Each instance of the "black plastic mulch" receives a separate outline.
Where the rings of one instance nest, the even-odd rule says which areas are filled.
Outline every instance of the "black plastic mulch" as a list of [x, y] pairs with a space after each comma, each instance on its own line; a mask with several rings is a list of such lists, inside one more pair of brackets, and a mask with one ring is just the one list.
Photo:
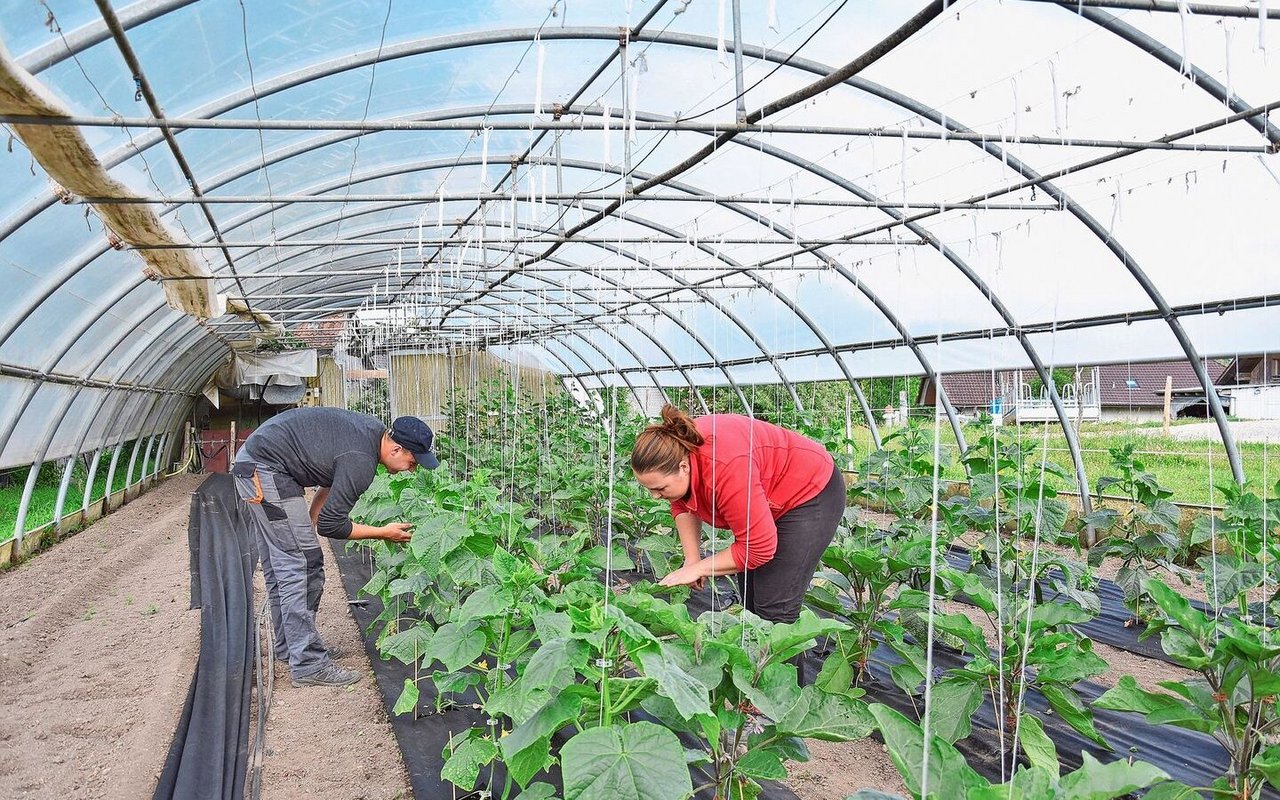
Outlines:
[[[408, 771], [415, 799], [436, 800], [455, 797], [459, 800], [470, 800], [473, 796], [462, 792], [439, 776], [444, 763], [442, 751], [452, 736], [473, 727], [487, 727], [487, 718], [483, 711], [470, 706], [477, 701], [474, 694], [453, 695], [458, 705], [439, 713], [434, 713], [435, 699], [434, 688], [430, 680], [420, 681], [419, 716], [390, 713], [402, 691], [405, 679], [414, 676], [412, 668], [393, 659], [382, 660], [376, 648], [377, 631], [369, 631], [370, 626], [383, 610], [378, 598], [357, 598], [357, 593], [371, 577], [371, 565], [361, 551], [335, 547], [335, 558], [354, 618], [360, 626], [366, 649], [373, 666], [377, 683]], [[480, 782], [483, 787], [492, 788], [498, 797], [507, 779], [502, 765], [482, 771]], [[782, 784], [766, 783], [764, 792], [759, 796], [765, 800], [798, 800], [795, 794]], [[561, 788], [561, 781], [558, 769], [534, 778]], [[556, 747], [563, 745], [569, 738], [563, 731], [553, 739]], [[712, 794], [708, 791], [695, 795], [700, 800], [711, 800]], [[694, 769], [694, 784], [699, 785], [699, 776]], [[633, 714], [633, 718], [644, 718], [643, 714]]]
[[239, 515], [239, 503], [231, 477], [217, 473], [204, 481], [192, 496], [188, 532], [191, 555], [191, 608], [201, 608], [201, 645], [196, 671], [154, 796], [156, 800], [186, 800], [190, 798], [238, 800], [244, 796], [249, 730], [250, 695], [253, 673], [253, 579], [257, 552]]

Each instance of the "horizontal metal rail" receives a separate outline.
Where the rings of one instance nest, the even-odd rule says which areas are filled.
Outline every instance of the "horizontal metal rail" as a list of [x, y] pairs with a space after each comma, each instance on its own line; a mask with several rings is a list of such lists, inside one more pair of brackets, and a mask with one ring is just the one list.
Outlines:
[[[320, 131], [331, 130], [368, 132], [391, 131], [455, 131], [478, 132], [484, 130], [604, 131], [604, 121], [575, 116], [571, 119], [519, 119], [383, 120], [326, 120], [318, 119], [282, 120], [132, 117], [52, 116], [1, 114], [0, 123], [12, 124], [123, 128], [156, 128], [167, 131], [202, 129], [238, 131], [287, 130]], [[1013, 136], [969, 131], [959, 132], [923, 129], [727, 122], [666, 121], [637, 119], [626, 124], [638, 131], [726, 133], [767, 133], [879, 138], [1000, 142], [1007, 145], [1026, 145], [1080, 148], [1172, 150], [1202, 152], [1267, 153], [1269, 149], [1260, 145], [1170, 142], [1147, 140], [1105, 139], [1034, 135]], [[575, 114], [574, 109], [562, 113]]]
[[0, 376], [13, 377], [33, 381], [112, 390], [122, 390], [131, 392], [189, 396], [194, 397], [197, 393], [117, 381], [105, 381], [62, 373], [39, 370], [6, 363], [0, 363]]
[[[1082, 7], [1176, 13], [1180, 13], [1180, 4], [1174, 0], [1021, 0], [1024, 2], [1045, 2], [1069, 8]], [[1254, 7], [1201, 3], [1185, 3], [1186, 11], [1191, 15], [1207, 17], [1229, 17], [1258, 19], [1265, 13], [1267, 19], [1280, 19], [1280, 9], [1265, 9], [1257, 0], [1253, 0]]]
[[[331, 247], [366, 246], [373, 244], [402, 244], [407, 248], [416, 248], [417, 241], [375, 239], [333, 239], [323, 240], [303, 239], [239, 241], [228, 241], [221, 243], [199, 242], [131, 245], [122, 249], [131, 250], [216, 249], [224, 248]], [[502, 240], [496, 237], [486, 240], [489, 245], [510, 244], [669, 244], [692, 245], [696, 239], [658, 236], [584, 237], [518, 237]], [[842, 238], [823, 239], [801, 238], [800, 243], [818, 246], [827, 245], [882, 246], [923, 246], [925, 242], [918, 239], [902, 239], [850, 240]], [[743, 245], [750, 244], [797, 245], [796, 240], [790, 238], [770, 239], [763, 237], [733, 238], [708, 237], [696, 240], [718, 245], [725, 244]], [[465, 245], [478, 250], [482, 243], [477, 239], [470, 240], [433, 238], [422, 240], [422, 246], [448, 246], [458, 250]], [[446, 220], [446, 227], [454, 223]]]
[[[512, 194], [491, 192], [452, 192], [441, 195], [428, 193], [375, 194], [371, 193], [333, 194], [231, 195], [182, 196], [110, 197], [97, 196], [72, 198], [72, 204], [112, 205], [117, 204], [160, 204], [174, 206], [188, 204], [259, 204], [395, 202], [509, 202]], [[645, 194], [643, 201], [668, 202], [761, 204], [779, 207], [841, 207], [874, 209], [903, 207], [900, 203], [829, 198], [767, 197], [734, 195], [714, 196], [679, 194]], [[1062, 210], [1061, 204], [1052, 203], [968, 203], [922, 202], [913, 200], [909, 205], [915, 209], [1006, 211], [1047, 211]], [[538, 197], [549, 202], [604, 201], [616, 199], [619, 193], [582, 192], [578, 193], [548, 193]]]

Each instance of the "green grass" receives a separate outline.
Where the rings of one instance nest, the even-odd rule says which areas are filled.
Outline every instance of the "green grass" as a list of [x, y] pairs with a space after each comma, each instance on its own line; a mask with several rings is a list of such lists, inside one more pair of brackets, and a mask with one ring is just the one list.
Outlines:
[[[23, 531], [28, 532], [52, 522], [63, 469], [60, 464], [45, 464], [34, 487]], [[12, 472], [13, 484], [0, 488], [0, 544], [13, 538], [18, 510], [28, 473], [25, 468]], [[78, 509], [82, 503], [87, 470], [81, 461], [75, 466], [64, 504], [64, 515]], [[90, 497], [92, 502], [99, 500], [107, 494], [106, 480], [112, 451], [105, 451], [100, 459]], [[133, 444], [131, 443], [121, 452], [113, 480], [112, 493], [123, 488]], [[135, 464], [135, 482], [139, 474], [139, 466]], [[155, 461], [154, 453], [148, 461]]]
[[[1107, 449], [1132, 442], [1138, 450], [1134, 457], [1165, 486], [1173, 490], [1173, 501], [1179, 503], [1217, 505], [1223, 500], [1216, 486], [1233, 480], [1224, 449], [1218, 440], [1183, 441], [1137, 432], [1139, 428], [1160, 428], [1159, 422], [1143, 424], [1104, 422], [1083, 424], [1079, 436], [1082, 455], [1091, 493], [1095, 493], [1098, 478], [1113, 474]], [[1045, 449], [1049, 461], [1062, 467], [1070, 477], [1067, 490], [1076, 491], [1075, 475], [1064, 435], [1055, 423], [1049, 425], [1047, 438], [1043, 426], [1028, 424], [1007, 428], [1016, 432], [1024, 441], [1033, 441]], [[1238, 443], [1246, 478], [1260, 489], [1265, 480], [1273, 486], [1280, 477], [1280, 449], [1258, 443]], [[964, 480], [963, 468], [955, 461], [955, 444], [945, 420], [942, 426], [943, 446], [951, 451], [950, 463], [944, 473], [946, 480]], [[855, 432], [860, 457], [872, 450], [869, 430], [860, 427]], [[970, 444], [987, 430], [983, 425], [971, 424], [963, 429]]]

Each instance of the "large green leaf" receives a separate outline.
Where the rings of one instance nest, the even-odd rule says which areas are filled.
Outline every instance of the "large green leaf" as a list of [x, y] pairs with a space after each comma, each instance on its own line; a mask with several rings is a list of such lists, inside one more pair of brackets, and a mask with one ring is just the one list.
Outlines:
[[1184, 707], [1188, 705], [1178, 698], [1165, 694], [1147, 691], [1138, 685], [1134, 677], [1126, 675], [1120, 678], [1117, 685], [1107, 691], [1095, 700], [1092, 705], [1096, 708], [1150, 714], [1160, 710], [1172, 707]]
[[466, 665], [475, 661], [482, 655], [486, 641], [485, 633], [478, 629], [478, 623], [473, 622], [463, 625], [448, 623], [439, 628], [430, 642], [425, 654], [428, 660], [439, 660], [448, 672], [454, 672]]
[[413, 534], [410, 543], [410, 550], [417, 559], [430, 569], [437, 569], [441, 559], [461, 545], [469, 532], [466, 526], [459, 517], [448, 514], [442, 514], [437, 516], [422, 517], [415, 521]]
[[635, 570], [635, 565], [623, 546], [615, 544], [612, 550], [612, 555], [610, 561], [610, 552], [603, 546], [597, 546], [583, 552], [580, 556], [581, 562], [600, 570], [610, 568], [615, 571]]
[[1101, 746], [1111, 750], [1110, 745], [1100, 736], [1094, 727], [1092, 713], [1081, 701], [1074, 691], [1069, 688], [1056, 685], [1040, 685], [1040, 690], [1052, 709], [1075, 730]]
[[1018, 721], [1018, 741], [1033, 767], [1057, 778], [1060, 770], [1059, 760], [1055, 745], [1045, 732], [1039, 718], [1029, 713], [1024, 713]]
[[433, 578], [425, 572], [421, 567], [411, 570], [407, 575], [390, 581], [387, 587], [388, 594], [393, 597], [400, 595], [410, 595], [415, 597], [433, 583]]
[[650, 722], [637, 722], [631, 724], [587, 729], [579, 733], [563, 746], [560, 756], [565, 800], [679, 800], [691, 794], [693, 788], [689, 772], [684, 766], [684, 751], [675, 733]]
[[551, 700], [554, 695], [551, 691], [544, 689], [531, 689], [524, 686], [522, 681], [518, 680], [490, 693], [484, 704], [485, 711], [492, 716], [502, 715], [509, 718], [517, 725], [523, 724]]
[[1123, 759], [1104, 764], [1100, 763], [1086, 752], [1082, 751], [1083, 764], [1080, 768], [1061, 778], [1060, 783], [1062, 800], [1109, 800], [1124, 796], [1162, 780], [1167, 780], [1169, 776], [1163, 771], [1154, 766], [1142, 761], [1129, 762]]
[[1205, 641], [1212, 636], [1213, 622], [1204, 613], [1193, 608], [1188, 600], [1159, 580], [1147, 581], [1146, 588], [1149, 595], [1165, 614], [1182, 628], [1198, 640]]
[[1107, 671], [1108, 663], [1092, 651], [1090, 642], [1086, 640], [1072, 646], [1062, 647], [1045, 656], [1046, 663], [1041, 664], [1037, 673], [1037, 681], [1041, 683], [1057, 683], [1069, 686]]
[[1062, 603], [1040, 603], [1033, 610], [1031, 628], [1035, 630], [1067, 624], [1081, 624], [1090, 620], [1092, 616], [1088, 611], [1074, 604]]
[[671, 699], [678, 713], [685, 719], [692, 719], [696, 714], [711, 714], [709, 688], [679, 667], [675, 660], [667, 655], [665, 648], [652, 646], [638, 652], [637, 657], [644, 675], [654, 679], [658, 685], [658, 692]]
[[441, 777], [462, 789], [469, 790], [475, 786], [481, 768], [492, 761], [498, 754], [498, 747], [489, 738], [473, 737], [467, 739], [448, 757], [441, 771]]
[[1263, 579], [1262, 565], [1256, 561], [1246, 561], [1232, 555], [1215, 555], [1202, 557], [1197, 562], [1204, 571], [1203, 578], [1209, 601], [1212, 605], [1219, 608], [1236, 604], [1239, 595], [1260, 585]]
[[977, 682], [949, 680], [940, 682], [931, 688], [931, 699], [929, 716], [932, 733], [948, 742], [953, 743], [969, 735], [973, 713], [982, 702], [984, 689], [983, 685]]
[[409, 629], [384, 637], [379, 644], [379, 648], [382, 655], [392, 657], [406, 664], [414, 664], [422, 655], [426, 653], [434, 635], [432, 628], [426, 622], [419, 622]]
[[966, 800], [1057, 800], [1058, 796], [1057, 764], [1055, 763], [1051, 772], [1035, 767], [1018, 769], [1009, 783], [971, 789]]
[[[891, 708], [874, 703], [870, 708], [883, 737], [891, 758], [905, 782], [909, 791], [919, 797], [922, 792], [922, 777], [926, 775], [924, 764], [924, 736], [919, 727]], [[965, 800], [969, 791], [987, 786], [989, 782], [976, 773], [953, 746], [937, 737], [931, 737], [927, 776], [928, 796], [937, 800]]]
[[845, 741], [866, 737], [875, 726], [865, 704], [843, 695], [828, 694], [815, 686], [799, 687], [795, 667], [788, 663], [769, 664], [753, 685], [751, 668], [742, 664], [735, 664], [732, 672], [734, 684], [767, 716], [773, 721], [779, 733], [831, 741]]
[[755, 780], [784, 780], [787, 776], [787, 770], [780, 757], [775, 753], [766, 749], [753, 749], [737, 761], [736, 767], [741, 774]]
[[556, 800], [556, 790], [552, 785], [541, 782], [536, 782], [526, 787], [520, 794], [515, 797], [515, 800]]
[[460, 623], [465, 623], [475, 619], [482, 619], [500, 616], [510, 613], [513, 599], [509, 590], [500, 586], [483, 586], [470, 595], [459, 610], [455, 622]]
[[672, 603], [642, 591], [631, 591], [617, 597], [617, 603], [629, 617], [648, 628], [659, 637], [674, 632], [683, 640], [690, 641], [693, 637], [696, 628], [685, 605]]
[[578, 717], [582, 702], [581, 698], [570, 694], [561, 694], [552, 698], [528, 720], [515, 726], [512, 731], [499, 742], [503, 757], [514, 779], [523, 786], [538, 772], [550, 764], [550, 737]]
[[520, 684], [525, 691], [541, 689], [548, 690], [558, 690], [572, 681], [578, 668], [584, 666], [588, 657], [588, 648], [585, 643], [574, 639], [561, 638], [545, 642], [531, 657], [522, 675]]
[[1252, 769], [1260, 773], [1273, 788], [1280, 789], [1280, 745], [1273, 745], [1254, 756], [1252, 763]]
[[811, 647], [818, 638], [848, 629], [848, 625], [833, 619], [821, 618], [808, 608], [803, 608], [798, 619], [791, 623], [780, 623], [773, 625], [769, 632], [767, 642], [769, 648], [771, 661], [777, 662], [786, 660]]
[[390, 578], [390, 574], [387, 570], [381, 569], [376, 569], [369, 580], [358, 592], [358, 596], [368, 595], [371, 596], [378, 596], [387, 586]]
[[970, 647], [972, 652], [981, 653], [986, 652], [988, 646], [984, 631], [965, 615], [961, 613], [952, 614], [936, 614], [934, 618], [934, 629], [958, 638]]

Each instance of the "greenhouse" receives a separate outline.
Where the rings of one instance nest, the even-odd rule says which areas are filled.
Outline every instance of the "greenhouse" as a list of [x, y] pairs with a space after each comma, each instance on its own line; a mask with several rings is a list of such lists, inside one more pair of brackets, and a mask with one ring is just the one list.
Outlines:
[[1280, 440], [1280, 2], [1153, 0], [9, 0], [0, 12], [0, 504], [1, 796], [19, 798], [401, 798], [469, 800], [1280, 799], [1280, 465], [1269, 452]]

